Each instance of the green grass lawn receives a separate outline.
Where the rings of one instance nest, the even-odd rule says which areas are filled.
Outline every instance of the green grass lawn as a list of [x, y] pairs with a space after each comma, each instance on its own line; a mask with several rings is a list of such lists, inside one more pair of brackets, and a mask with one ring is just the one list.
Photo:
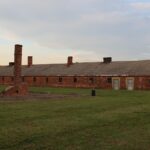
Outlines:
[[88, 89], [42, 88], [30, 88], [30, 91], [35, 92], [42, 92], [58, 94], [80, 94], [81, 98], [70, 98], [58, 100], [34, 101], [0, 101], [0, 150], [71, 150], [150, 150], [150, 91], [121, 91], [101, 90], [97, 90], [97, 97], [90, 97], [90, 90]]
[[0, 86], [0, 92], [4, 90], [6, 87], [7, 86]]

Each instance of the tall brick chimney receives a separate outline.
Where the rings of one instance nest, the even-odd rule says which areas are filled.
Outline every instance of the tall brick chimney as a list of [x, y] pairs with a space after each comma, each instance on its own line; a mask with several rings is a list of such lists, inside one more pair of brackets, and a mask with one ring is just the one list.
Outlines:
[[31, 67], [33, 63], [33, 57], [32, 56], [28, 56], [28, 67]]
[[21, 79], [22, 69], [21, 70], [22, 66], [22, 45], [17, 45], [19, 44], [15, 45], [14, 60], [14, 84], [10, 86], [6, 87], [6, 88], [2, 93], [3, 95], [8, 96], [19, 96], [26, 95], [28, 92], [28, 85], [26, 83], [22, 83], [22, 79], [21, 81], [22, 77]]
[[15, 45], [14, 61], [15, 62], [14, 67], [14, 84], [17, 86], [21, 84], [21, 72], [22, 58], [22, 45], [17, 45], [19, 44]]
[[73, 57], [72, 56], [68, 56], [67, 66], [69, 67], [69, 66], [73, 64]]

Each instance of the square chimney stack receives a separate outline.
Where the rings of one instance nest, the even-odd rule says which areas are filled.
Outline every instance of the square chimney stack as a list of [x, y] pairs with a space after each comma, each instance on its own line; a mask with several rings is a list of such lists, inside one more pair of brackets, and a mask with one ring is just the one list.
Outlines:
[[104, 57], [103, 59], [103, 63], [106, 63], [107, 64], [112, 62], [112, 57]]
[[33, 57], [32, 56], [28, 56], [28, 67], [31, 67], [33, 64]]
[[16, 63], [12, 62], [9, 62], [9, 67], [15, 66], [13, 65]]
[[73, 57], [72, 56], [68, 56], [67, 66], [69, 67], [69, 66], [73, 65]]

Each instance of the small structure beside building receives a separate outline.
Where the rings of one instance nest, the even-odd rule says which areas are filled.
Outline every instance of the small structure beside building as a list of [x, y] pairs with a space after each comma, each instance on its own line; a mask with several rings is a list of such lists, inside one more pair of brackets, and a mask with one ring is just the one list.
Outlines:
[[5, 91], [6, 96], [12, 89], [15, 89], [13, 93], [18, 94], [18, 93], [23, 94], [27, 94], [27, 85], [22, 83], [26, 83], [30, 86], [57, 87], [92, 88], [109, 89], [113, 89], [117, 90], [121, 89], [134, 90], [134, 89], [139, 90], [150, 90], [150, 60], [132, 61], [113, 61], [111, 57], [103, 58], [103, 62], [93, 62], [73, 63], [73, 57], [69, 56], [66, 63], [62, 64], [33, 64], [33, 57], [29, 56], [27, 61], [27, 65], [21, 65], [21, 59], [22, 45], [15, 45], [15, 62], [10, 62], [8, 66], [0, 66], [0, 85], [11, 85], [15, 87]]

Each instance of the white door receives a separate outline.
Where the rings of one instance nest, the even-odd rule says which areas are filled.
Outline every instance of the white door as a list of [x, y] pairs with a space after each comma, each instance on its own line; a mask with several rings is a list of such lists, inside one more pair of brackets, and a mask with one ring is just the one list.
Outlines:
[[115, 90], [119, 90], [120, 88], [120, 80], [118, 79], [113, 79], [113, 89]]
[[134, 88], [134, 79], [127, 79], [127, 89], [129, 90], [133, 90]]

